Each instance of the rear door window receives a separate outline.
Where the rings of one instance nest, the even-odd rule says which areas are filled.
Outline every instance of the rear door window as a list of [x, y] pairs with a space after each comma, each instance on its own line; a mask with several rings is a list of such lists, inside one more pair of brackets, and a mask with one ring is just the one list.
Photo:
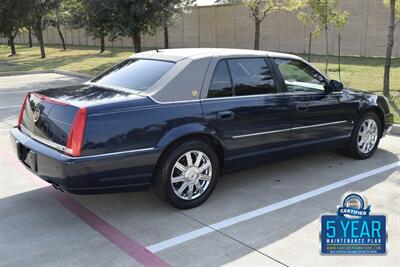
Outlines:
[[232, 85], [230, 76], [226, 61], [224, 60], [220, 60], [222, 61], [219, 61], [215, 68], [213, 75], [208, 92], [208, 98], [227, 97], [232, 96], [233, 94]]
[[234, 94], [237, 96], [250, 95], [269, 94], [276, 93], [277, 89], [271, 72], [264, 58], [239, 58], [237, 59], [229, 59], [228, 62], [232, 77], [234, 88]]
[[138, 59], [128, 59], [115, 66], [93, 79], [92, 82], [103, 86], [112, 87], [120, 87], [140, 91], [144, 91], [151, 87], [154, 84], [174, 66], [174, 62], [156, 60]]

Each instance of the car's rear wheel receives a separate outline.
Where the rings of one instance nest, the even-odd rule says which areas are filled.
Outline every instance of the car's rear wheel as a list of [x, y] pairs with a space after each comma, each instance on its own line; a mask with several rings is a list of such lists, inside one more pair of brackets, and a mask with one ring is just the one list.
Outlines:
[[380, 140], [381, 134], [381, 123], [379, 118], [376, 113], [372, 112], [368, 112], [358, 121], [353, 131], [350, 142], [347, 145], [344, 151], [348, 156], [359, 159], [366, 159], [372, 156], [375, 152], [378, 146]]
[[180, 209], [186, 209], [195, 207], [203, 203], [210, 196], [216, 185], [219, 174], [219, 163], [218, 158], [214, 150], [208, 143], [198, 140], [191, 140], [179, 144], [166, 152], [158, 165], [158, 169], [154, 179], [153, 186], [158, 196], [163, 200]]

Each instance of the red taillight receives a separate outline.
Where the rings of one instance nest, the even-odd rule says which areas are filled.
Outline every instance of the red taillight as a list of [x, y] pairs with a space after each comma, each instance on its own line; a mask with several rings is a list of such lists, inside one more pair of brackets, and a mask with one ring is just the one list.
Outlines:
[[73, 121], [68, 137], [67, 142], [67, 146], [66, 146], [68, 150], [67, 153], [73, 156], [80, 156], [81, 152], [81, 148], [83, 144], [83, 140], [86, 122], [87, 114], [87, 108], [80, 108], [77, 112]]
[[18, 127], [19, 129], [22, 122], [23, 116], [23, 114], [25, 109], [27, 98], [28, 100], [29, 92], [24, 98], [20, 111], [18, 122], [17, 128]]

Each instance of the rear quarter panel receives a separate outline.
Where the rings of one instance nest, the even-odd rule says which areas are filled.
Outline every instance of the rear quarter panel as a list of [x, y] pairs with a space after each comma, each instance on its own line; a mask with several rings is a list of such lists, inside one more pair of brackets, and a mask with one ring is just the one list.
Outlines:
[[202, 108], [198, 101], [192, 102], [159, 104], [149, 98], [144, 98], [138, 102], [127, 101], [122, 103], [115, 103], [115, 105], [107, 105], [106, 110], [99, 107], [90, 108], [85, 133], [85, 140], [82, 155], [92, 155], [147, 148], [155, 148], [160, 150], [179, 136], [189, 132], [204, 131]]

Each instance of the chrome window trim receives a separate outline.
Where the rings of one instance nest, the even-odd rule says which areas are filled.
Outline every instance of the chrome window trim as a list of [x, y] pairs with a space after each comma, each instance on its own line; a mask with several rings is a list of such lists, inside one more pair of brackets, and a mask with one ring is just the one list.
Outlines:
[[293, 95], [326, 95], [328, 94], [324, 91], [318, 92], [302, 92], [298, 91], [300, 92], [286, 92], [285, 94], [290, 96]]
[[158, 104], [167, 104], [184, 103], [192, 103], [199, 102], [202, 100], [200, 99], [185, 100], [171, 101], [164, 101], [166, 102], [156, 100], [152, 95], [147, 95], [145, 96], [149, 98], [153, 101]]
[[[327, 94], [322, 92], [282, 92], [267, 94], [248, 95], [240, 96], [219, 97], [209, 98], [202, 98], [185, 100], [171, 101], [160, 101], [155, 99], [152, 95], [137, 91], [135, 93], [133, 89], [129, 89], [118, 87], [110, 87], [100, 86], [97, 84], [89, 82], [85, 82], [86, 85], [93, 85], [105, 88], [116, 90], [120, 90], [125, 92], [137, 94], [137, 95], [150, 98], [153, 101], [158, 104], [164, 104], [187, 103], [193, 103], [207, 101], [225, 100], [234, 99], [243, 99], [255, 97], [270, 97], [279, 96], [302, 95], [314, 95]], [[333, 92], [330, 94], [339, 94], [342, 92]], [[131, 90], [130, 92], [127, 90]]]
[[204, 98], [199, 101], [211, 101], [220, 100], [237, 99], [247, 98], [258, 97], [263, 97], [272, 96], [270, 97], [279, 96], [285, 96], [285, 93], [281, 92], [279, 93], [263, 94], [251, 95], [237, 96], [223, 97], [205, 98]]
[[257, 97], [272, 97], [277, 96], [298, 95], [316, 95], [325, 94], [322, 92], [289, 92], [291, 93], [285, 92], [281, 92], [279, 93], [264, 94], [252, 95], [238, 96], [220, 97], [206, 98], [190, 100], [173, 101], [167, 102], [162, 102], [158, 101], [148, 94], [149, 99], [150, 98], [155, 102], [159, 104], [166, 104], [181, 103], [200, 102], [221, 100], [238, 99], [248, 98]]
[[295, 127], [285, 129], [270, 131], [254, 133], [241, 135], [232, 136], [232, 139], [236, 139], [241, 138], [250, 137], [254, 136], [271, 134], [276, 133], [285, 132], [293, 130], [305, 129], [309, 128], [320, 127], [331, 125], [340, 124], [344, 123], [349, 122], [353, 125], [353, 121], [350, 121], [344, 120], [342, 121], [338, 121], [326, 123], [311, 125], [307, 126]]
[[[299, 95], [316, 95], [327, 94], [323, 92], [278, 92], [280, 93], [262, 94], [253, 95], [237, 96], [221, 97], [205, 98], [189, 100], [172, 101], [166, 102], [162, 102], [155, 99], [150, 95], [147, 95], [147, 97], [151, 98], [153, 101], [159, 104], [164, 104], [185, 103], [201, 102], [212, 101], [220, 100], [239, 99], [243, 99], [255, 97], [273, 97], [278, 96], [278, 97], [282, 96]], [[340, 91], [336, 93], [340, 94]]]

